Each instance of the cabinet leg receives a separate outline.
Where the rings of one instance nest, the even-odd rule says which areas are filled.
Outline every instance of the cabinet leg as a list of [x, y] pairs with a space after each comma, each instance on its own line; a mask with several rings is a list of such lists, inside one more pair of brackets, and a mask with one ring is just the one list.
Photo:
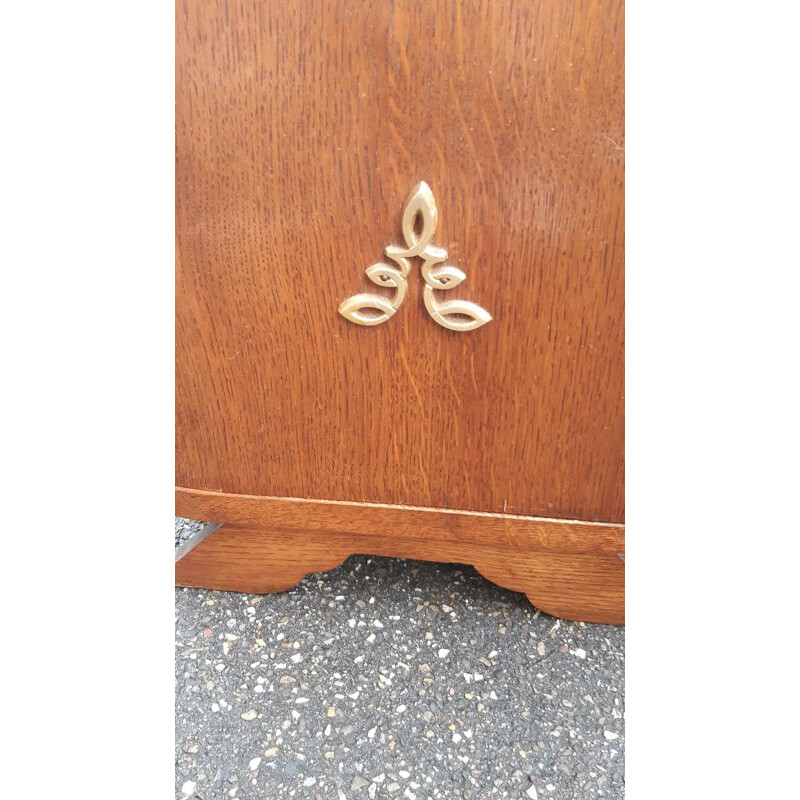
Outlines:
[[532, 604], [548, 614], [574, 620], [624, 625], [625, 565], [618, 555], [602, 555], [546, 553], [489, 553], [472, 565], [485, 577], [505, 588], [524, 593]]
[[284, 591], [299, 583], [307, 574], [333, 569], [345, 561], [351, 552], [339, 543], [308, 537], [296, 531], [245, 527], [223, 524], [179, 558], [175, 565], [175, 581], [178, 586], [197, 587], [254, 594], [265, 594]]

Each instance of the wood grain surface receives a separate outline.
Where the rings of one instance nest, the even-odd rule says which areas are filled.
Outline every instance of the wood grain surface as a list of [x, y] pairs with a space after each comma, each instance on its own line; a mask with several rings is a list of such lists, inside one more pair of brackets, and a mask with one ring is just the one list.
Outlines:
[[410, 529], [368, 533], [357, 537], [344, 533], [239, 526], [224, 524], [175, 562], [176, 585], [260, 594], [284, 591], [299, 582], [305, 575], [334, 568], [354, 553], [469, 564], [494, 583], [525, 594], [536, 607], [550, 614], [579, 621], [624, 624], [624, 563], [615, 555], [597, 555], [551, 552], [536, 548], [525, 548], [486, 536], [482, 542], [448, 541], [433, 537], [408, 536]]
[[[314, 0], [298, 4], [268, 0], [178, 1], [176, 57], [177, 177], [176, 484], [216, 492], [406, 505], [617, 523], [624, 521], [623, 368], [623, 8], [621, 0], [407, 1]], [[388, 323], [370, 328], [353, 325], [336, 313], [342, 299], [370, 288], [363, 269], [382, 258], [385, 245], [400, 242], [400, 214], [410, 187], [422, 179], [432, 186], [440, 219], [434, 241], [468, 277], [452, 294], [481, 304], [495, 319], [475, 332], [457, 333], [441, 328], [424, 312], [418, 264], [410, 274], [408, 300]]]
[[475, 547], [489, 541], [508, 549], [594, 555], [625, 553], [624, 526], [620, 525], [517, 516], [481, 512], [290, 498], [232, 495], [178, 488], [176, 492], [176, 513], [183, 517], [228, 523], [245, 527], [326, 534], [340, 534], [349, 538], [352, 552], [363, 552], [356, 540], [373, 533], [388, 536], [400, 536], [409, 541], [434, 539], [442, 543], [464, 543]]

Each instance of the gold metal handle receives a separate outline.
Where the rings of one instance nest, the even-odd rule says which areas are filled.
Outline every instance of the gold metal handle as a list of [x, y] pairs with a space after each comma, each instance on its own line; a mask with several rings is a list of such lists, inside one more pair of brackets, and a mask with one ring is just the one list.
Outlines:
[[[490, 321], [492, 316], [477, 304], [462, 300], [438, 302], [434, 292], [450, 290], [467, 279], [465, 273], [456, 267], [444, 264], [448, 252], [431, 244], [438, 220], [436, 204], [430, 187], [422, 181], [413, 188], [403, 209], [402, 226], [406, 247], [390, 245], [385, 248], [385, 255], [395, 263], [397, 267], [382, 263], [376, 263], [366, 269], [366, 274], [375, 285], [393, 288], [395, 292], [391, 302], [385, 295], [364, 293], [352, 296], [341, 303], [338, 310], [347, 319], [359, 325], [372, 326], [388, 321], [402, 304], [406, 296], [406, 281], [410, 268], [409, 258], [420, 257], [423, 261], [421, 272], [424, 282], [424, 303], [429, 314], [440, 325], [454, 331], [474, 330]], [[419, 219], [420, 234], [416, 231]], [[364, 313], [366, 309], [376, 313]]]

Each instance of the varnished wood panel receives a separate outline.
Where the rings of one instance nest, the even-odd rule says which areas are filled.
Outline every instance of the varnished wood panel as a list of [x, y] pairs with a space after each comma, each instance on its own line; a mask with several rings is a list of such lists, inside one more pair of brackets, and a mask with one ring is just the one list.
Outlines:
[[[516, 0], [510, 3], [440, 0], [401, 2], [229, 0], [225, 3], [180, 0], [177, 4], [177, 379], [176, 484], [222, 492], [462, 509], [621, 523], [623, 516], [623, 17], [620, 1]], [[437, 241], [469, 278], [451, 293], [479, 303], [495, 320], [473, 333], [452, 333], [433, 323], [423, 309], [418, 264], [411, 271], [408, 300], [390, 322], [373, 328], [353, 326], [335, 312], [342, 299], [370, 287], [363, 269], [382, 258], [384, 245], [400, 242], [400, 212], [408, 191], [419, 180], [428, 181], [439, 203]]]

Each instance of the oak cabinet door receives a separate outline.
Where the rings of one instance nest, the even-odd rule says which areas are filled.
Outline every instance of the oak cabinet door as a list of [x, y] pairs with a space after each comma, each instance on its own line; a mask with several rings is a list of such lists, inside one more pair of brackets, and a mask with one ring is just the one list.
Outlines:
[[[177, 6], [177, 484], [221, 492], [410, 505], [610, 522], [623, 522], [623, 39], [621, 2], [526, 0], [511, 2], [254, 2], [201, 3], [180, 1]], [[446, 296], [476, 302], [494, 319], [475, 331], [447, 331], [426, 312], [419, 258], [412, 259], [405, 302], [388, 322], [364, 328], [336, 313], [343, 299], [365, 291], [392, 297], [369, 281], [365, 268], [385, 260], [386, 245], [402, 245], [402, 211], [410, 189], [425, 180], [435, 196], [439, 219], [433, 242], [467, 278]]]

